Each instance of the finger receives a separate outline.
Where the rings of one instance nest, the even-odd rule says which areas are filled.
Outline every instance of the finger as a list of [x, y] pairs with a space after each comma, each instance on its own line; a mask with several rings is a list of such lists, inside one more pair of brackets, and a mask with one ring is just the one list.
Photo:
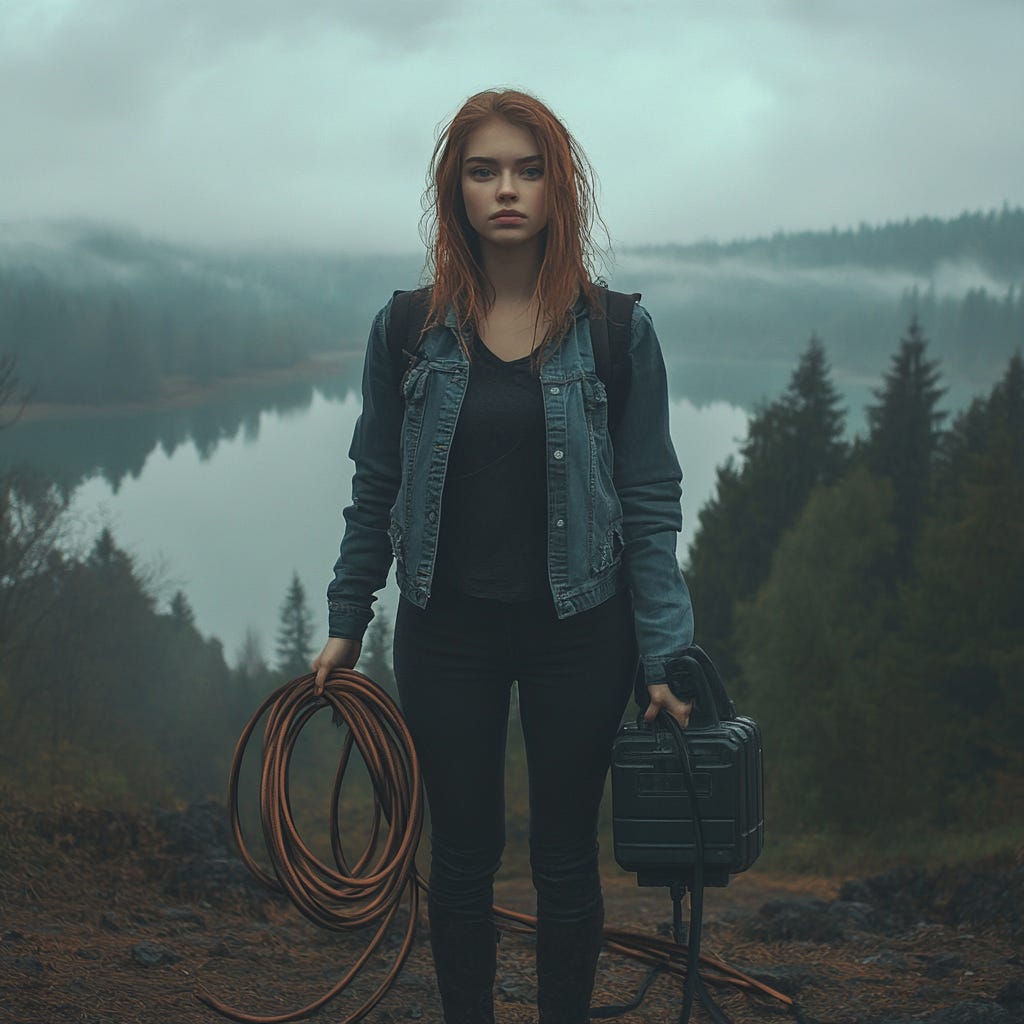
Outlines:
[[693, 710], [694, 704], [693, 700], [679, 702], [674, 712], [675, 716], [683, 728], [687, 728]]
[[314, 696], [321, 696], [323, 692], [325, 682], [328, 672], [326, 666], [318, 666], [314, 687]]

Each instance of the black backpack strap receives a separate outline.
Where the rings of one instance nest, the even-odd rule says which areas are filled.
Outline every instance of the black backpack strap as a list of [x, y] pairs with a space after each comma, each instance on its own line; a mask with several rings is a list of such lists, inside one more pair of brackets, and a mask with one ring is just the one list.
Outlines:
[[406, 376], [418, 360], [418, 353], [429, 307], [429, 287], [413, 290], [395, 290], [393, 297], [387, 331], [387, 344], [394, 369], [394, 374], [401, 388]]
[[599, 286], [596, 290], [602, 315], [597, 317], [591, 316], [589, 324], [591, 343], [596, 372], [599, 379], [605, 384], [607, 390], [611, 379], [611, 366], [610, 341], [608, 327], [608, 301], [609, 293], [607, 289]]
[[629, 388], [631, 374], [631, 365], [629, 353], [633, 307], [641, 298], [640, 293], [620, 293], [598, 286], [597, 293], [604, 315], [590, 319], [590, 332], [596, 373], [605, 385], [608, 398], [608, 411], [609, 427], [615, 427]]

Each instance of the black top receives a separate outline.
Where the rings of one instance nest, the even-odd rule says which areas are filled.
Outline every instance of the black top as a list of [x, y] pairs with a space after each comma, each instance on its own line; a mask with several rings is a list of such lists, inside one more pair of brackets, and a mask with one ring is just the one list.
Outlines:
[[441, 589], [453, 589], [468, 595], [511, 602], [531, 600], [550, 594], [547, 572], [547, 508], [545, 419], [540, 381], [528, 357], [506, 362], [494, 355], [478, 337], [473, 343], [468, 383], [452, 443], [445, 479], [435, 578]]

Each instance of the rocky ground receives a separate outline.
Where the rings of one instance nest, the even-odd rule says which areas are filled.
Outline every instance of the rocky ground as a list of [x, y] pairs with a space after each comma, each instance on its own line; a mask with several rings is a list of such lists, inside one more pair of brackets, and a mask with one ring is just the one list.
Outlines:
[[[0, 809], [0, 1017], [3, 1024], [136, 1024], [188, 1024], [222, 1019], [193, 997], [197, 982], [246, 1014], [273, 1016], [307, 1005], [338, 981], [365, 946], [366, 936], [320, 931], [283, 900], [254, 884], [232, 850], [224, 807], [210, 803], [146, 816], [96, 811], [55, 814]], [[754, 869], [706, 897], [705, 950], [795, 999], [799, 1015], [776, 1000], [730, 988], [715, 988], [715, 997], [735, 1023], [802, 1020], [812, 1024], [1011, 1024], [1024, 1019], [1024, 867], [1021, 856], [935, 872], [901, 868], [875, 878], [844, 881], [774, 877]], [[382, 1024], [408, 1020], [441, 1022], [422, 920], [417, 943], [397, 982], [365, 1020]], [[507, 934], [500, 945], [497, 1002], [498, 1024], [535, 1021], [533, 951], [530, 936]], [[608, 924], [652, 935], [670, 935], [671, 904], [664, 890], [637, 889], [631, 877], [608, 877], [605, 884]], [[602, 954], [595, 1005], [628, 1002], [646, 971], [640, 964], [607, 951]], [[341, 1022], [374, 989], [389, 967], [399, 939], [388, 938], [385, 956], [374, 956], [354, 985], [312, 1019]], [[677, 981], [657, 978], [641, 1008], [619, 1018], [627, 1023], [676, 1021], [681, 995]], [[531, 912], [531, 887], [526, 879], [508, 879], [498, 886], [501, 905]]]

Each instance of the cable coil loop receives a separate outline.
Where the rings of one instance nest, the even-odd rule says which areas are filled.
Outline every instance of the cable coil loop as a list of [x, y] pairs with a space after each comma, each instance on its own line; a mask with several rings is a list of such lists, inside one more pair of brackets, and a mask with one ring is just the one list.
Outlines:
[[[342, 992], [380, 946], [403, 900], [408, 900], [408, 923], [394, 962], [380, 986], [342, 1024], [355, 1024], [379, 1002], [401, 969], [413, 945], [421, 882], [414, 860], [422, 828], [423, 796], [419, 768], [408, 727], [391, 697], [371, 679], [351, 669], [336, 669], [327, 677], [322, 697], [314, 696], [312, 673], [293, 679], [268, 696], [247, 723], [236, 746], [229, 775], [228, 804], [233, 836], [246, 867], [269, 889], [286, 893], [301, 913], [318, 926], [338, 933], [377, 925], [366, 948], [342, 979], [317, 1000], [293, 1012], [264, 1016], [244, 1013], [200, 988], [194, 993], [199, 1000], [225, 1017], [246, 1024], [264, 1024], [300, 1020], [318, 1011]], [[322, 862], [302, 840], [292, 815], [287, 775], [297, 739], [308, 720], [327, 705], [333, 709], [335, 723], [349, 726], [341, 749], [330, 801], [330, 836], [334, 866]], [[364, 760], [374, 792], [374, 810], [369, 840], [351, 865], [342, 844], [338, 798], [354, 745]], [[246, 844], [239, 819], [238, 784], [243, 756], [256, 725], [265, 713], [259, 794], [263, 839], [274, 873], [269, 875], [254, 859]]]

